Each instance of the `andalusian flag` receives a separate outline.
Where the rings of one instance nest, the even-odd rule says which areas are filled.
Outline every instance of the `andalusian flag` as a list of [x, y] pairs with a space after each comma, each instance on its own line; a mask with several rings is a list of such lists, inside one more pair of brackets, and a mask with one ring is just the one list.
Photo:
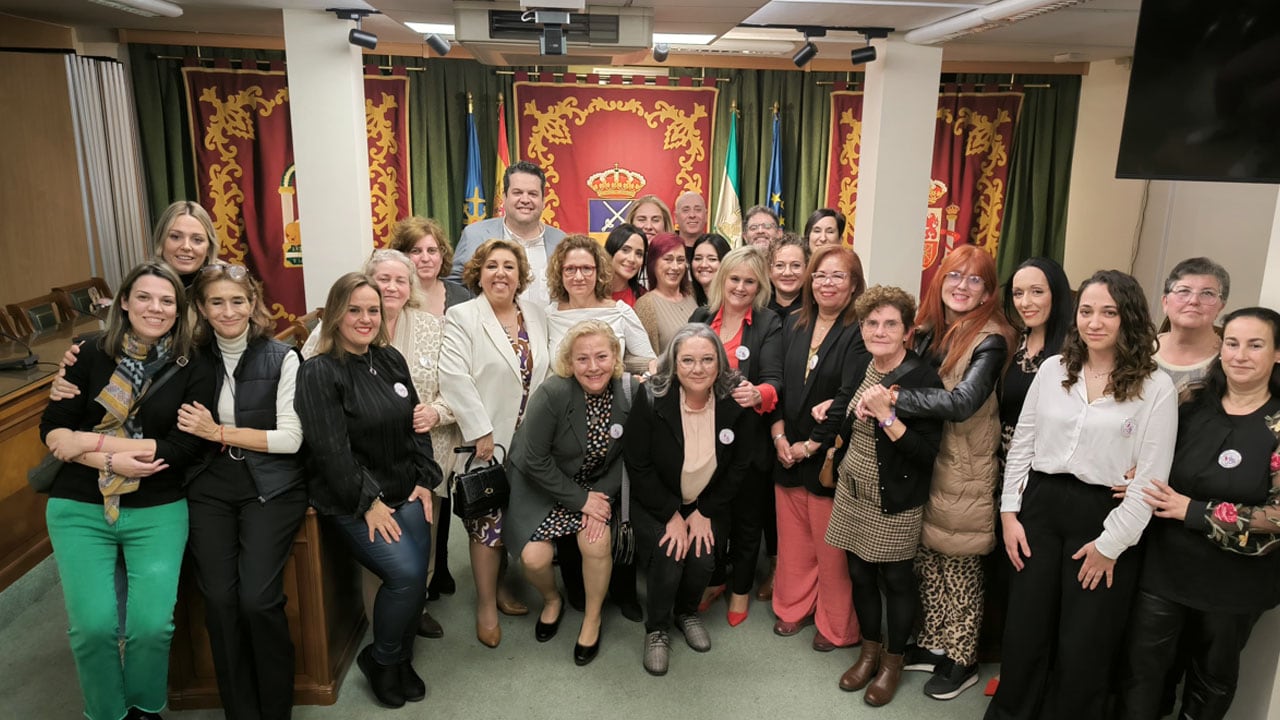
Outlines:
[[498, 120], [497, 143], [497, 162], [495, 172], [495, 216], [502, 216], [505, 211], [504, 207], [505, 187], [504, 179], [506, 171], [510, 164], [510, 158], [503, 96], [500, 93], [497, 108]]
[[468, 155], [464, 205], [464, 212], [465, 224], [469, 225], [486, 218], [486, 200], [482, 192], [482, 176], [480, 164], [478, 137], [475, 125], [470, 93], [468, 97], [467, 131], [468, 135]]
[[742, 221], [739, 188], [739, 160], [736, 101], [731, 108], [731, 124], [729, 132], [729, 141], [714, 222], [716, 230], [735, 247], [739, 246], [742, 235]]
[[782, 195], [781, 178], [782, 172], [780, 115], [776, 103], [773, 109], [772, 136], [772, 155], [768, 179], [768, 191], [766, 205], [776, 213], [779, 219], [779, 227], [785, 227], [784, 209], [785, 205]]

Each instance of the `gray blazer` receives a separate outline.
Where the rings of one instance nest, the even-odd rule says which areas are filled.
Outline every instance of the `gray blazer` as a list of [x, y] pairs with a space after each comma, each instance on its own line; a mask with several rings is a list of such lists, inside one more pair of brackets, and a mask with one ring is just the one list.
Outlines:
[[[464, 265], [473, 256], [480, 245], [491, 239], [504, 237], [503, 217], [494, 217], [477, 222], [467, 226], [463, 229], [455, 250], [451, 272], [447, 279], [460, 282]], [[564, 239], [565, 233], [557, 228], [544, 225], [544, 244], [546, 253], [549, 258], [560, 241]]]
[[[530, 396], [523, 421], [512, 438], [510, 452], [505, 461], [505, 469], [511, 490], [510, 501], [504, 516], [502, 531], [503, 544], [518, 558], [524, 546], [557, 502], [571, 510], [579, 510], [587, 500], [588, 492], [572, 480], [582, 466], [586, 445], [586, 403], [583, 391], [577, 379], [551, 375]], [[614, 503], [615, 513], [620, 498], [623, 468], [621, 439], [611, 435], [605, 462], [593, 472], [588, 481], [594, 490], [608, 495]], [[612, 380], [613, 402], [610, 426], [625, 427], [629, 407], [620, 378]], [[637, 382], [631, 378], [633, 399], [641, 390]]]

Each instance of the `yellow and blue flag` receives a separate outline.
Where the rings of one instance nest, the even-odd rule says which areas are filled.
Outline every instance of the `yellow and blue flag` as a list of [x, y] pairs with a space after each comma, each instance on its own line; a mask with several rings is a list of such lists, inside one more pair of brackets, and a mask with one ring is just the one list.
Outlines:
[[464, 201], [464, 211], [465, 224], [469, 225], [487, 217], [487, 202], [482, 190], [482, 178], [479, 147], [470, 94], [468, 94], [467, 132], [468, 136], [468, 149], [467, 170]]

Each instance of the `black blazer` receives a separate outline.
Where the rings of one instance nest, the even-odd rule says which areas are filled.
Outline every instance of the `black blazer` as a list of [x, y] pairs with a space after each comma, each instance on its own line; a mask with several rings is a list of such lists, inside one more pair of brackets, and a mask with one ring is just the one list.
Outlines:
[[[666, 396], [654, 397], [646, 390], [635, 398], [625, 426], [624, 458], [631, 479], [633, 504], [664, 523], [684, 506], [681, 489], [681, 478], [684, 459], [684, 439], [678, 385], [674, 380]], [[691, 507], [715, 522], [728, 522], [729, 509], [744, 474], [749, 466], [754, 443], [745, 441], [753, 413], [742, 408], [730, 397], [715, 400], [716, 468], [711, 480]], [[734, 435], [728, 442], [724, 442], [726, 429]]]
[[[136, 415], [144, 438], [156, 440], [156, 457], [165, 460], [169, 467], [141, 480], [137, 491], [120, 496], [120, 507], [151, 507], [175, 502], [185, 497], [184, 485], [186, 468], [198, 459], [206, 446], [206, 442], [177, 428], [178, 408], [184, 403], [199, 402], [207, 407], [214, 407], [214, 369], [208, 357], [193, 351], [188, 363], [144, 400]], [[95, 400], [114, 372], [118, 362], [102, 349], [100, 335], [88, 339], [82, 346], [77, 362], [67, 367], [66, 379], [80, 389], [80, 395], [63, 400], [50, 402], [44, 411], [40, 426], [40, 436], [43, 441], [50, 431], [59, 428], [90, 432], [105, 416], [105, 408]], [[64, 464], [56, 477], [50, 492], [51, 497], [101, 504], [103, 499], [98, 487], [99, 470], [74, 462]]]
[[[875, 431], [875, 445], [882, 512], [895, 513], [921, 506], [928, 500], [930, 485], [943, 431], [943, 420], [935, 418], [915, 418], [904, 423], [905, 432], [897, 441], [891, 440], [883, 429], [877, 425]], [[943, 388], [943, 384], [935, 370], [926, 362], [920, 361], [918, 365], [898, 378], [895, 383], [903, 389], [914, 388]], [[871, 354], [865, 354], [852, 364], [854, 380], [850, 390], [851, 396], [864, 380], [871, 361]], [[848, 449], [854, 422], [872, 422], [858, 419], [850, 412], [843, 421], [839, 431], [844, 449]], [[846, 487], [856, 496], [854, 482], [846, 480]], [[921, 360], [914, 352], [908, 351], [908, 357]]]
[[[746, 380], [756, 385], [767, 384], [773, 387], [780, 397], [782, 388], [782, 363], [783, 353], [782, 322], [773, 311], [753, 309], [751, 324], [743, 323], [741, 346], [748, 349], [748, 357], [744, 360], [738, 360], [738, 369]], [[762, 436], [768, 428], [767, 418], [751, 411], [753, 422], [752, 437], [758, 440], [751, 462], [758, 471], [768, 470], [772, 459], [771, 445], [763, 440]], [[715, 316], [707, 307], [700, 307], [690, 316], [690, 322], [710, 325]]]
[[[858, 323], [845, 326], [838, 323], [829, 331], [816, 355], [817, 365], [805, 376], [809, 348], [813, 335], [813, 323], [797, 326], [799, 315], [795, 313], [786, 319], [783, 334], [785, 349], [783, 365], [783, 391], [772, 421], [783, 419], [787, 442], [792, 443], [810, 439], [819, 445], [811, 457], [785, 469], [779, 462], [774, 465], [774, 481], [784, 487], [804, 487], [814, 495], [833, 497], [833, 490], [822, 486], [818, 477], [826, 450], [832, 443], [857, 384], [853, 384], [852, 371], [858, 361], [868, 359]], [[834, 398], [825, 422], [819, 424], [812, 417], [811, 408], [825, 400]]]

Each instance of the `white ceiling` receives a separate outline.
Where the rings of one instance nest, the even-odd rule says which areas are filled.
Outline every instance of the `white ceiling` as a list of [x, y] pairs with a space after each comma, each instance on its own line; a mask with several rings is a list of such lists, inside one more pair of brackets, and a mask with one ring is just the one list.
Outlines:
[[[763, 25], [842, 27], [880, 26], [905, 31], [978, 8], [996, 0], [589, 0], [591, 5], [653, 8], [653, 32], [715, 34], [722, 49], [737, 49], [760, 43], [772, 54], [787, 57], [804, 42], [798, 31], [787, 29], [739, 27], [744, 24]], [[452, 0], [171, 0], [185, 9], [180, 18], [144, 18], [80, 0], [0, 0], [0, 12], [82, 28], [135, 29], [283, 36], [280, 9], [324, 9], [336, 6], [377, 9], [385, 14], [364, 20], [364, 27], [385, 42], [422, 43], [421, 36], [400, 24], [407, 21], [450, 23], [455, 19]], [[1128, 56], [1132, 52], [1140, 0], [1095, 0], [1003, 27], [944, 43], [944, 60], [1047, 62], [1064, 53], [1076, 53], [1079, 60], [1090, 61]], [[856, 33], [834, 31], [816, 40], [820, 58], [840, 57], [863, 42]]]

